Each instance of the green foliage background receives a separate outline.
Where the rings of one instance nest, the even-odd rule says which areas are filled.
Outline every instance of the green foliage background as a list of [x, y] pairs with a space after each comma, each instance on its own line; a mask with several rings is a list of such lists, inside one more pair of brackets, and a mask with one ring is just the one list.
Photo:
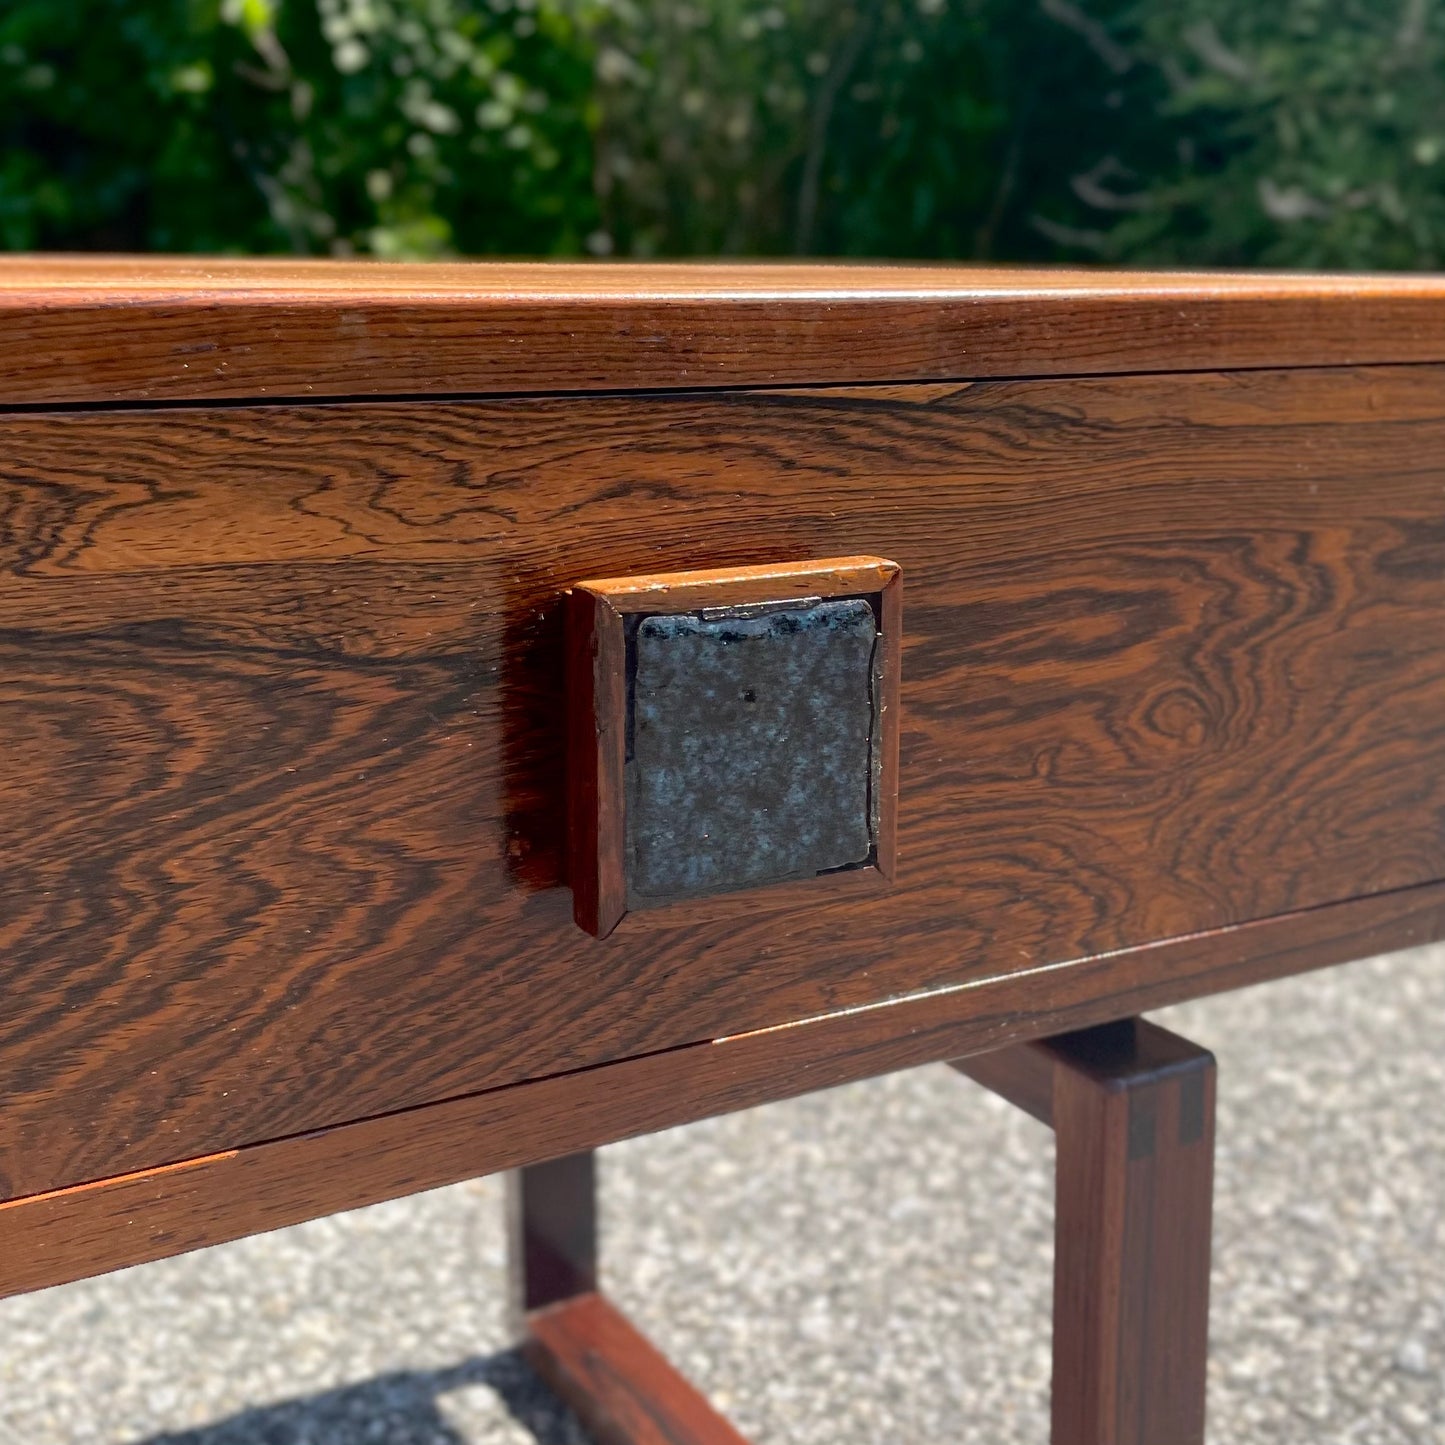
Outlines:
[[1445, 247], [1445, 20], [1430, 0], [921, 0], [91, 0], [0, 0], [0, 247], [343, 254], [820, 254], [1339, 267], [1439, 267]]

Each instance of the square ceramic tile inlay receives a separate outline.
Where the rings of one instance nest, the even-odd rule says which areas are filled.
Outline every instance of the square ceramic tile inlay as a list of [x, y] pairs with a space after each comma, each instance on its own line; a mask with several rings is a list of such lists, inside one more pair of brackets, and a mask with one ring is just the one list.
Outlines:
[[639, 617], [631, 642], [627, 765], [626, 852], [630, 904], [723, 892], [867, 864], [875, 837], [876, 663], [878, 632], [872, 605], [861, 597]]

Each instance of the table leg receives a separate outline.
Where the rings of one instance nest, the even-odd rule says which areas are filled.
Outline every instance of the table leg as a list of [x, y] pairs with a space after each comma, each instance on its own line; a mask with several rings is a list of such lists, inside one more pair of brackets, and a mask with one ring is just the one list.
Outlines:
[[1209, 1053], [1144, 1020], [1130, 1020], [955, 1062], [955, 1067], [1055, 1128], [1057, 1150], [1052, 1445], [1203, 1445], [1214, 1134], [1215, 1062]]
[[[1057, 1150], [1052, 1445], [1203, 1445], [1213, 1164], [1215, 1065], [1211, 1054], [1144, 1020], [1130, 1020], [955, 1062], [953, 1066], [1055, 1128]], [[514, 1306], [527, 1358], [554, 1390], [569, 1403], [600, 1445], [747, 1445], [741, 1437], [600, 1292], [598, 1281], [595, 1156], [587, 1152], [513, 1172], [509, 1184]]]
[[508, 1179], [513, 1305], [527, 1359], [551, 1388], [572, 1407], [598, 1445], [748, 1445], [744, 1440], [601, 1293], [598, 1287], [595, 1155], [589, 1152], [514, 1171]]

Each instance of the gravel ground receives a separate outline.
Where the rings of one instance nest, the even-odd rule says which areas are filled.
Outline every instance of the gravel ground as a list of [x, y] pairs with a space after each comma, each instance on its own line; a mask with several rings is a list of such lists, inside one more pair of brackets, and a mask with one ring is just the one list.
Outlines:
[[[759, 1445], [849, 1445], [921, 1441], [1042, 1445], [1046, 1442], [1052, 1155], [1047, 1131], [940, 1065], [619, 1145], [603, 1156], [608, 1283], [625, 1308]], [[1218, 1053], [1221, 1087], [1210, 1438], [1233, 1445], [1445, 1445], [1445, 949], [1438, 946], [1195, 1004], [1156, 1016]], [[0, 1304], [0, 1443], [25, 1445], [579, 1445], [583, 1437], [506, 1347], [501, 1181], [485, 1179]]]

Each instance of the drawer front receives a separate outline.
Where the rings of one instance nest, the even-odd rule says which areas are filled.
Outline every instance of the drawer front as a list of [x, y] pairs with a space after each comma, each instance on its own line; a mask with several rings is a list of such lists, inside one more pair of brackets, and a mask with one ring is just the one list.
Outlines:
[[[233, 407], [8, 416], [0, 422], [0, 1101], [0, 1198], [24, 1194], [621, 1058], [1445, 877], [1445, 368], [1415, 367], [604, 398]], [[631, 914], [601, 942], [575, 927], [563, 874], [562, 592], [575, 579], [845, 554], [889, 556], [905, 573], [898, 880], [882, 893], [699, 901]]]

